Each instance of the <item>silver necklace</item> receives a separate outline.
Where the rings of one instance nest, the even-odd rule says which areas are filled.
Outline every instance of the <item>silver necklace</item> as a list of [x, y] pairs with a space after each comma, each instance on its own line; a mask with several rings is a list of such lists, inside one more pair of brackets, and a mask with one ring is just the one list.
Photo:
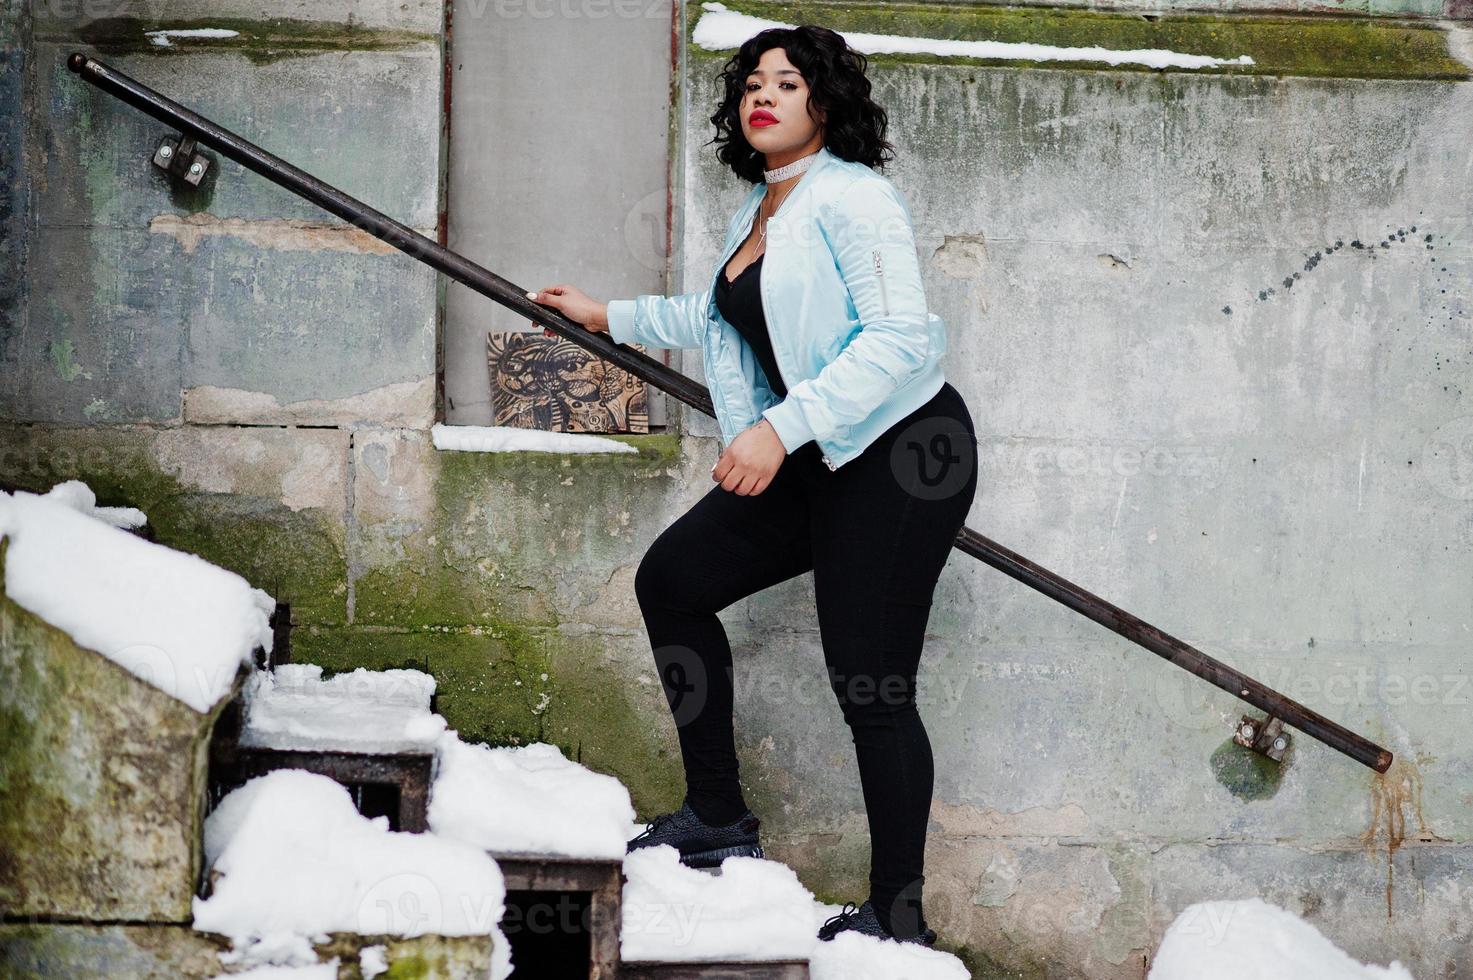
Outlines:
[[767, 183], [774, 183], [805, 172], [816, 158], [818, 154], [817, 150], [788, 164], [772, 170], [763, 170], [764, 178]]

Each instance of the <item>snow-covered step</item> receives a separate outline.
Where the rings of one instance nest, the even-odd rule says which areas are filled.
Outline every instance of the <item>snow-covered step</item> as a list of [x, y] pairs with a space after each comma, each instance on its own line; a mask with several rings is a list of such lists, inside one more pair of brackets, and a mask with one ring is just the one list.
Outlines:
[[[331, 779], [308, 772], [285, 770], [258, 777], [225, 797], [205, 822], [202, 846], [208, 873], [206, 892], [194, 904], [193, 929], [217, 939], [226, 948], [218, 958], [222, 966], [268, 965], [297, 967], [343, 965], [346, 972], [332, 971], [330, 976], [357, 977], [390, 970], [390, 976], [436, 977], [445, 980], [500, 980], [511, 974], [510, 947], [499, 928], [504, 912], [505, 884], [497, 864], [476, 846], [430, 833], [400, 833], [358, 813], [346, 790]], [[432, 942], [433, 951], [413, 943]]]
[[0, 903], [9, 918], [72, 923], [187, 923], [201, 867], [196, 844], [205, 790], [207, 744], [214, 721], [258, 647], [270, 648], [273, 598], [234, 573], [128, 532], [146, 519], [130, 508], [99, 508], [87, 485], [69, 480], [46, 494], [0, 494], [0, 683], [12, 722], [0, 743], [0, 771], [4, 771], [6, 831], [0, 843]]
[[620, 975], [621, 980], [808, 980], [810, 974], [807, 960], [786, 960], [754, 963], [709, 961], [639, 963], [625, 964]]
[[364, 816], [388, 816], [392, 830], [419, 832], [428, 828], [427, 811], [437, 740], [445, 730], [445, 720], [431, 710], [435, 681], [427, 674], [410, 670], [371, 671], [360, 669], [323, 679], [320, 666], [280, 662], [273, 670], [256, 671], [217, 728], [211, 747], [211, 802], [252, 778], [282, 769], [300, 769], [329, 777], [345, 787]]

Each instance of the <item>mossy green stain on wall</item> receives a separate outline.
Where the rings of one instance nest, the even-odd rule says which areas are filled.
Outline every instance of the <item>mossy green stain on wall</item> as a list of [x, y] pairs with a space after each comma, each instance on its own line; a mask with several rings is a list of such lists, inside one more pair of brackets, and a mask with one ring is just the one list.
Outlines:
[[318, 622], [341, 622], [346, 620], [346, 576], [342, 528], [319, 514], [306, 510], [296, 511], [274, 500], [242, 494], [181, 491], [158, 500], [144, 509], [159, 541], [179, 550], [191, 552], [237, 573], [278, 600], [291, 603], [293, 620], [308, 619]]
[[152, 456], [152, 432], [138, 429], [14, 429], [3, 431], [9, 452], [0, 456], [0, 484], [42, 494], [60, 482], [79, 478], [95, 492], [99, 506], [133, 506], [143, 511], [157, 543], [196, 555], [242, 576], [280, 601], [291, 603], [294, 621], [346, 622], [346, 584], [345, 535], [340, 516], [315, 509], [293, 510], [278, 500], [243, 494], [204, 492], [187, 486], [159, 468]]
[[420, 954], [398, 958], [389, 964], [389, 969], [384, 975], [386, 980], [423, 980], [435, 975], [431, 971], [431, 964]]
[[[396, 50], [424, 44], [439, 45], [439, 34], [384, 28], [367, 28], [350, 24], [288, 19], [203, 18], [185, 19], [118, 17], [93, 20], [59, 36], [45, 36], [43, 40], [75, 40], [90, 47], [95, 54], [149, 53], [164, 56], [214, 51], [240, 54], [256, 64], [335, 51], [354, 52]], [[149, 30], [222, 29], [236, 31], [236, 36], [220, 38], [199, 37], [171, 38], [168, 46], [157, 45], [146, 35]]]
[[63, 381], [70, 382], [79, 377], [92, 378], [92, 373], [83, 369], [75, 360], [76, 350], [74, 342], [69, 339], [58, 341], [52, 340], [49, 348], [51, 358], [57, 374]]
[[[1470, 78], [1470, 69], [1449, 54], [1446, 33], [1437, 27], [1392, 22], [1375, 17], [1226, 15], [1177, 13], [1142, 15], [1059, 8], [939, 5], [904, 3], [837, 5], [813, 2], [767, 3], [760, 0], [732, 0], [728, 9], [785, 23], [818, 23], [838, 31], [892, 34], [956, 40], [984, 40], [1075, 47], [1098, 46], [1114, 50], [1161, 49], [1220, 58], [1252, 57], [1255, 64], [1167, 70], [1200, 74], [1269, 75], [1403, 79], [1461, 80]], [[947, 64], [1055, 70], [1160, 71], [1144, 65], [1091, 62], [983, 59], [925, 54], [886, 54], [867, 55], [872, 67], [912, 64]], [[712, 62], [726, 60], [733, 51], [712, 52], [693, 44], [694, 25], [705, 12], [693, 1], [688, 10], [691, 31], [689, 49], [693, 57]]]
[[565, 756], [596, 771], [617, 777], [629, 790], [637, 811], [646, 814], [677, 809], [685, 789], [677, 745], [633, 704], [623, 684], [615, 683], [600, 665], [599, 648], [608, 641], [601, 636], [565, 637], [555, 631], [502, 624], [490, 629], [389, 631], [371, 628], [296, 629], [293, 633], [293, 661], [321, 665], [328, 674], [364, 667], [375, 670], [402, 668], [422, 670], [437, 678], [436, 708], [465, 741], [512, 747], [542, 741], [558, 746]]
[[516, 622], [526, 626], [555, 627], [560, 620], [557, 587], [560, 568], [615, 568], [636, 558], [633, 526], [660, 513], [659, 500], [673, 481], [666, 471], [680, 464], [682, 448], [678, 434], [611, 436], [640, 450], [637, 454], [518, 452], [458, 452], [399, 446], [393, 453], [417, 454], [415, 466], [424, 468], [432, 497], [412, 519], [380, 515], [360, 516], [358, 567], [354, 568], [355, 622], [412, 628]]
[[1272, 798], [1279, 791], [1284, 775], [1284, 766], [1263, 755], [1239, 745], [1229, 737], [1212, 753], [1209, 763], [1216, 780], [1236, 797], [1247, 802]]

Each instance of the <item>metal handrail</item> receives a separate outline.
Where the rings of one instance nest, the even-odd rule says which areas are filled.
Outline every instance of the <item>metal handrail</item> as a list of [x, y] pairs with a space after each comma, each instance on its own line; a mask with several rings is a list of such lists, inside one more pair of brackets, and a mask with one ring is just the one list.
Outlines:
[[[708, 389], [658, 361], [566, 318], [560, 311], [528, 300], [526, 293], [503, 278], [292, 165], [104, 63], [76, 51], [68, 57], [68, 68], [87, 82], [286, 189], [446, 275], [642, 379], [697, 410], [715, 416]], [[1269, 714], [1268, 722], [1278, 719], [1382, 774], [1392, 763], [1393, 753], [1037, 564], [964, 526], [956, 539], [956, 548]]]

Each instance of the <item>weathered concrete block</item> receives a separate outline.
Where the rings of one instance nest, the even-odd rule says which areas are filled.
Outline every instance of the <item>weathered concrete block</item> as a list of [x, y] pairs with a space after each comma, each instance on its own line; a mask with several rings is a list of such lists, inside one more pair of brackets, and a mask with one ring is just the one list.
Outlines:
[[938, 835], [927, 842], [925, 908], [944, 944], [957, 950], [977, 976], [1036, 976], [1122, 980], [1137, 980], [1144, 975], [1147, 953], [1154, 947], [1147, 914], [1150, 883], [1145, 872], [1150, 850], [1139, 845], [1066, 845], [1043, 838], [999, 840]]
[[[209, 980], [241, 971], [221, 965], [218, 955], [230, 947], [225, 937], [195, 931], [184, 925], [74, 925], [9, 923], [0, 925], [0, 969], [8, 976], [70, 980], [79, 977], [107, 977], [119, 980]], [[321, 961], [339, 957], [338, 980], [361, 980], [360, 956], [366, 947], [383, 945], [391, 976], [430, 980], [485, 980], [491, 960], [493, 941], [490, 936], [452, 937], [429, 935], [410, 938], [332, 933], [327, 941], [313, 946]]]
[[[245, 30], [254, 25], [258, 33], [281, 37], [288, 31], [275, 26], [284, 21], [303, 25], [302, 29], [311, 29], [305, 39], [317, 39], [324, 44], [337, 37], [339, 45], [347, 43], [355, 32], [361, 32], [363, 43], [373, 43], [377, 35], [398, 32], [434, 33], [440, 29], [443, 16], [443, 0], [315, 0], [309, 5], [290, 0], [172, 0], [166, 8], [122, 8], [141, 11], [145, 17], [116, 19], [137, 28], [172, 27], [200, 20], [237, 26]], [[49, 31], [73, 30], [98, 20], [97, 11], [107, 9], [75, 0], [55, 0], [37, 5], [37, 21]], [[122, 24], [112, 25], [104, 21], [96, 30], [120, 31]], [[274, 27], [283, 32], [277, 36], [268, 34]]]
[[0, 594], [0, 747], [4, 786], [0, 808], [0, 901], [9, 916], [37, 916], [99, 921], [188, 922], [201, 865], [200, 831], [205, 801], [208, 741], [218, 709], [201, 715], [97, 653], [77, 646], [69, 637]]
[[1151, 932], [1157, 940], [1176, 915], [1191, 902], [1256, 895], [1302, 916], [1345, 951], [1360, 960], [1383, 965], [1398, 958], [1414, 977], [1473, 978], [1473, 920], [1469, 916], [1469, 872], [1473, 865], [1473, 849], [1464, 844], [1407, 840], [1404, 846], [1390, 847], [1383, 841], [1348, 849], [1286, 846], [1277, 842], [1181, 842], [1161, 849], [1149, 857]]
[[432, 424], [435, 408], [435, 378], [427, 377], [420, 380], [393, 383], [360, 393], [335, 399], [306, 399], [284, 403], [269, 393], [208, 385], [195, 386], [184, 391], [183, 417], [187, 423], [208, 424], [302, 424], [352, 426], [363, 423], [424, 427]]
[[[684, 489], [674, 477], [684, 472], [676, 436], [615, 437], [641, 448], [639, 454], [563, 454], [531, 451], [483, 453], [435, 450], [429, 431], [377, 430], [357, 432], [353, 449], [354, 623], [406, 626], [510, 623], [547, 626], [565, 618], [597, 622], [610, 578], [641, 552], [636, 542], [654, 538], [662, 509], [654, 502]], [[626, 624], [630, 618], [627, 602], [609, 614]]]
[[[21, 330], [28, 305], [26, 273], [31, 231], [30, 207], [33, 172], [24, 163], [25, 134], [28, 122], [25, 112], [12, 108], [0, 117], [0, 337], [12, 336]], [[0, 8], [0, 106], [23, 107], [27, 88], [27, 53], [32, 42], [31, 4], [7, 4]], [[0, 346], [0, 378], [8, 379], [13, 368], [7, 351]], [[0, 381], [0, 393], [9, 389]]]
[[[38, 26], [35, 44], [23, 51], [35, 74], [36, 123], [25, 137], [28, 157], [46, 161], [30, 205], [37, 218], [25, 265], [29, 329], [5, 332], [5, 418], [78, 424], [179, 421], [186, 390], [192, 395], [188, 419], [209, 422], [428, 425], [434, 418], [436, 283], [432, 270], [209, 150], [214, 164], [201, 188], [180, 190], [147, 161], [163, 130], [155, 121], [76, 78], [63, 63], [71, 50], [84, 49], [431, 237], [436, 226], [441, 62], [437, 34], [319, 24], [258, 51], [252, 27], [241, 24], [241, 45], [191, 52], [151, 46], [140, 21], [79, 22], [54, 16]], [[265, 122], [239, 119], [240, 107], [277, 105]]]
[[69, 428], [37, 426], [0, 426], [0, 482], [40, 493], [69, 478], [86, 481], [104, 505], [129, 505], [144, 510], [157, 542], [193, 553], [247, 578], [292, 607], [295, 621], [340, 622], [346, 621], [347, 467], [349, 432], [340, 430], [212, 427], [148, 428]]

